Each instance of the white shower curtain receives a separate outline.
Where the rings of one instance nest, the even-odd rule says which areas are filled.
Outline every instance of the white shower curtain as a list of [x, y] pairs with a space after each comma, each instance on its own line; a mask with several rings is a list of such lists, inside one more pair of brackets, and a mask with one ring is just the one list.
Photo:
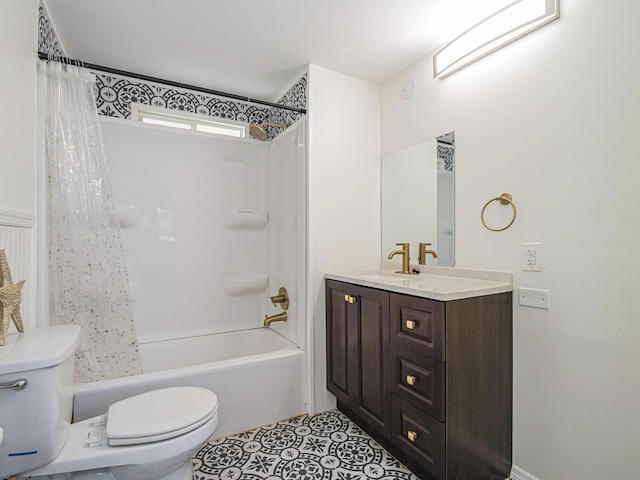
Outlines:
[[45, 148], [47, 180], [47, 244], [49, 257], [48, 274], [48, 288], [50, 296], [51, 324], [76, 324], [82, 326], [81, 346], [76, 353], [76, 382], [86, 382], [135, 374], [142, 372], [129, 296], [128, 280], [118, 221], [111, 194], [103, 142], [94, 99], [94, 77], [87, 70], [52, 62], [41, 64], [45, 74]]

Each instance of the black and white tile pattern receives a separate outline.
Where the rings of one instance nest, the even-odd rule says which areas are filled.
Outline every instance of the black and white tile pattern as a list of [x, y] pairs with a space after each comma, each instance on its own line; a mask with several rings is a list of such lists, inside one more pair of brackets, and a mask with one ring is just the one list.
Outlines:
[[180, 90], [162, 85], [132, 79], [125, 77], [96, 73], [96, 102], [99, 115], [128, 119], [131, 115], [131, 105], [135, 103], [199, 114], [220, 118], [255, 123], [270, 120], [271, 107], [263, 107], [218, 97], [185, 90]]
[[312, 416], [297, 417], [243, 433], [212, 441], [203, 447], [193, 459], [194, 467], [194, 480], [349, 480], [385, 479], [420, 480], [404, 466], [339, 411], [333, 410]]
[[[184, 112], [195, 113], [212, 117], [256, 124], [267, 122], [292, 124], [302, 117], [301, 113], [270, 107], [264, 107], [253, 104], [200, 93], [177, 89], [163, 85], [131, 79], [126, 77], [96, 73], [96, 86], [95, 93], [98, 112], [101, 115], [127, 119], [131, 117], [131, 107], [133, 103], [171, 109]], [[305, 73], [277, 104], [306, 109], [307, 91], [307, 77]], [[282, 131], [268, 127], [266, 131], [270, 140]]]
[[[119, 76], [103, 74], [98, 72], [96, 76], [96, 86], [95, 93], [98, 112], [101, 115], [127, 119], [131, 117], [132, 103], [148, 105], [204, 115], [212, 117], [256, 124], [267, 122], [292, 124], [302, 117], [301, 113], [270, 107], [264, 107], [253, 104], [185, 90], [181, 90], [154, 83], [141, 81]], [[307, 89], [307, 79], [305, 73], [278, 103], [283, 105], [306, 109]], [[266, 131], [270, 140], [282, 131], [268, 127]]]
[[[160, 84], [138, 80], [122, 76], [94, 72], [96, 76], [95, 98], [99, 115], [127, 119], [131, 118], [131, 104], [136, 103], [200, 114], [217, 118], [257, 124], [265, 122], [292, 124], [303, 117], [302, 113], [266, 106], [259, 105], [167, 86]], [[39, 8], [39, 51], [61, 56], [65, 54], [56, 35], [54, 26], [48, 14], [45, 4], [41, 2]], [[302, 109], [307, 109], [307, 73], [303, 73], [295, 83], [275, 104]], [[270, 127], [265, 128], [270, 141], [283, 130]]]
[[450, 172], [454, 172], [455, 162], [455, 147], [444, 143], [438, 142], [437, 145], [437, 155], [438, 163], [443, 165], [443, 170]]
[[64, 56], [65, 54], [56, 34], [45, 6], [41, 1], [39, 5], [38, 32], [38, 51], [59, 56]]

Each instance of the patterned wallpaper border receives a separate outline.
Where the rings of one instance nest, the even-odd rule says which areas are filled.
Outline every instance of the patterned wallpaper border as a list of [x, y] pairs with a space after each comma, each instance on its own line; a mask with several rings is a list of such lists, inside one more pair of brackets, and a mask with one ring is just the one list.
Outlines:
[[[183, 89], [178, 89], [156, 83], [147, 82], [126, 77], [94, 72], [96, 76], [96, 86], [95, 90], [97, 110], [100, 115], [126, 119], [131, 118], [131, 104], [135, 103], [206, 115], [214, 118], [259, 124], [264, 121], [291, 125], [304, 116], [301, 113], [243, 102]], [[60, 56], [66, 56], [56, 35], [45, 5], [41, 0], [39, 10], [39, 51]], [[307, 72], [275, 103], [286, 106], [307, 109]], [[268, 140], [274, 138], [283, 130], [267, 127]]]
[[[225, 119], [258, 124], [264, 121], [279, 123], [286, 123], [290, 125], [302, 117], [301, 113], [256, 105], [192, 91], [174, 88], [155, 83], [141, 81], [119, 76], [96, 73], [96, 102], [99, 115], [127, 119], [131, 118], [131, 104], [135, 103], [210, 116], [214, 118]], [[276, 103], [299, 108], [306, 108], [307, 90], [307, 73]], [[270, 139], [274, 138], [281, 130], [268, 127], [267, 132]]]
[[455, 168], [455, 147], [445, 143], [437, 142], [437, 156], [438, 164], [443, 164], [443, 170], [450, 172], [453, 172]]
[[38, 51], [59, 56], [65, 56], [65, 53], [55, 32], [46, 7], [41, 0], [39, 4], [38, 33]]

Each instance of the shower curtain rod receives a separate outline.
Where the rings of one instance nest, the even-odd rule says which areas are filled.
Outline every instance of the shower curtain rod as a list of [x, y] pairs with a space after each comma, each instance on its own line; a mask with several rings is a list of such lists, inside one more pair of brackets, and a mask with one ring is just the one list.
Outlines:
[[266, 101], [201, 87], [159, 78], [99, 65], [85, 62], [67, 57], [38, 52], [38, 56], [40, 60], [49, 61], [53, 61], [69, 65], [73, 65], [91, 70], [134, 78], [140, 80], [152, 82], [179, 88], [196, 91], [213, 95], [256, 104], [267, 106], [299, 113], [306, 114], [306, 109], [297, 108]]

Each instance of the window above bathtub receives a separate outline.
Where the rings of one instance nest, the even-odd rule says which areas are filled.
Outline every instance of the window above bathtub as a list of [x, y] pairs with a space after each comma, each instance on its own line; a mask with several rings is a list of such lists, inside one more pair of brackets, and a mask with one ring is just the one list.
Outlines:
[[246, 137], [247, 127], [243, 123], [230, 120], [225, 120], [213, 119], [209, 116], [159, 107], [139, 104], [131, 104], [131, 120], [138, 121], [144, 123], [205, 133], [223, 135], [241, 138]]

